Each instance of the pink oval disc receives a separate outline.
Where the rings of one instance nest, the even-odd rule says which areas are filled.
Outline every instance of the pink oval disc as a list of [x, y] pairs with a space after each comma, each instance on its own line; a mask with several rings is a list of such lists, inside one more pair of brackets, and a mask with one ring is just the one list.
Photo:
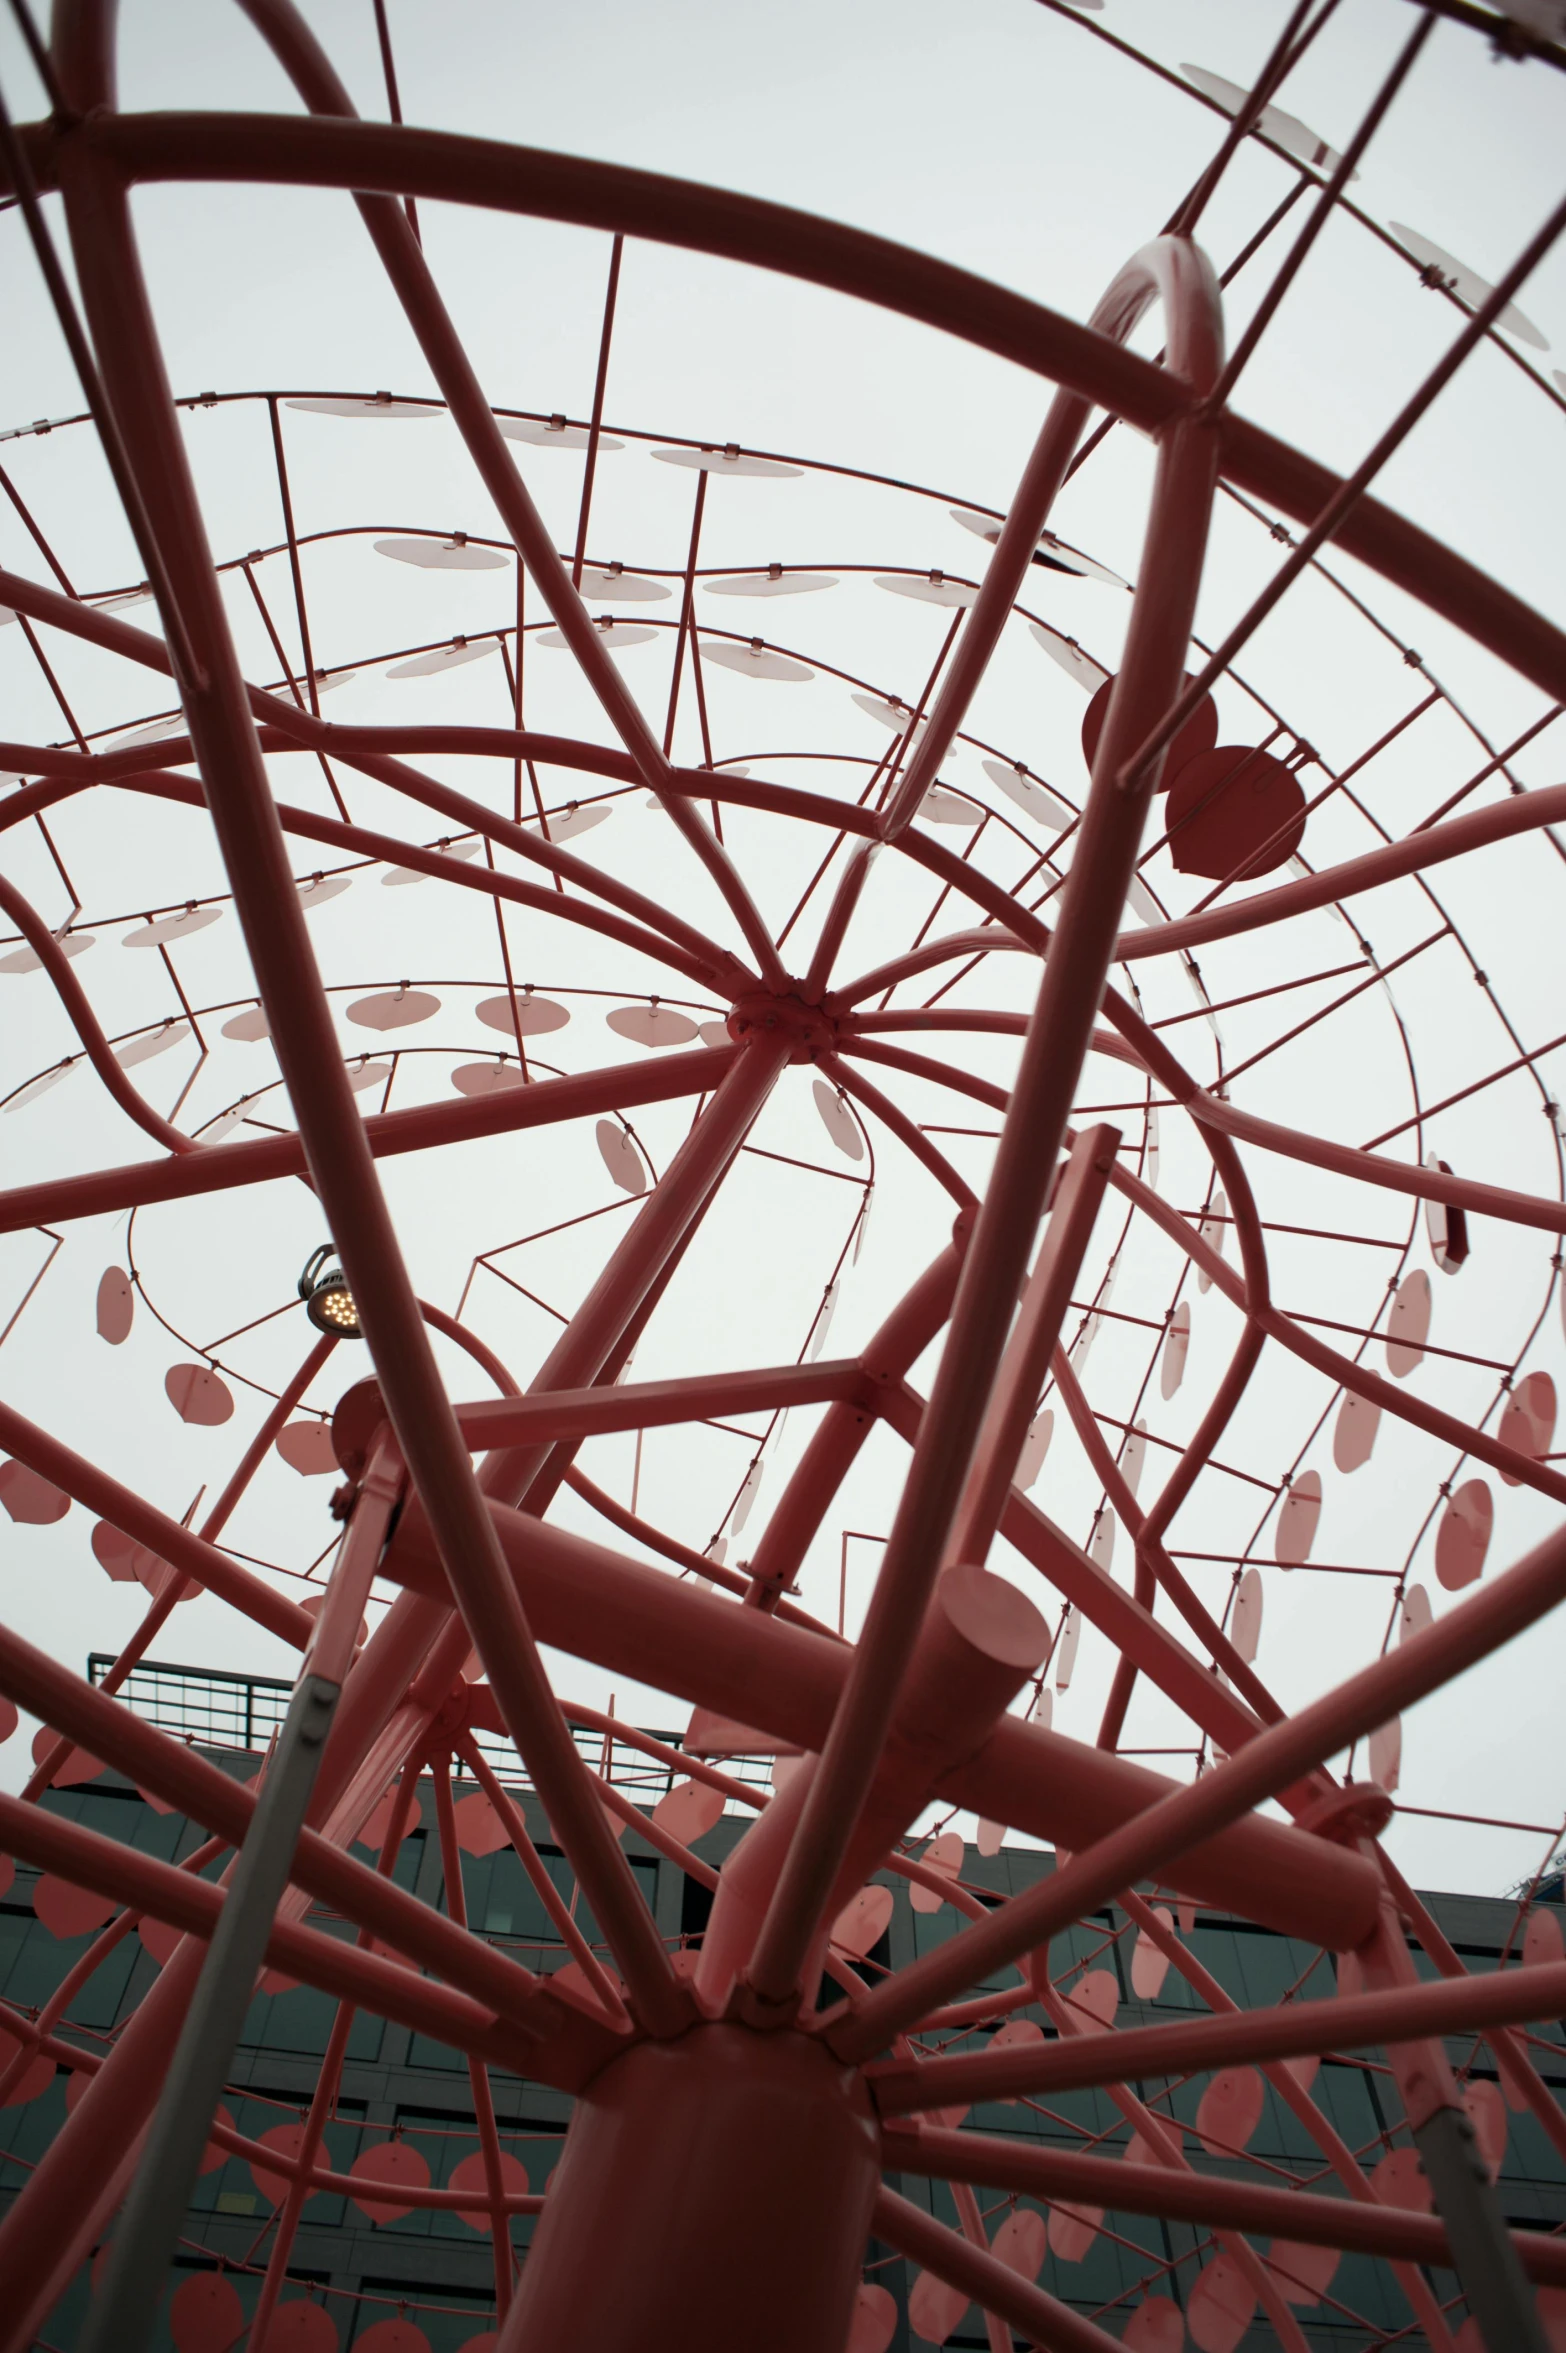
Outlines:
[[1286, 2302], [1306, 2306], [1318, 2303], [1334, 2277], [1340, 2258], [1339, 2250], [1328, 2247], [1274, 2239], [1268, 2255], [1268, 2265]]
[[68, 1514], [71, 1499], [66, 1493], [21, 1462], [9, 1460], [0, 1465], [0, 1503], [13, 1521], [21, 1524], [46, 1525], [55, 1523]]
[[1283, 864], [1297, 851], [1305, 829], [1306, 797], [1294, 773], [1269, 754], [1247, 747], [1218, 746], [1185, 763], [1174, 777], [1164, 811], [1171, 855], [1177, 871], [1219, 881], [1256, 879]]
[[1044, 2216], [1034, 2208], [1017, 2208], [1003, 2222], [992, 2240], [991, 2253], [1030, 2283], [1036, 2280], [1047, 2251], [1047, 2228]]
[[605, 1117], [596, 1122], [595, 1138], [601, 1158], [612, 1181], [628, 1195], [637, 1196], [645, 1192], [647, 1184], [647, 1169], [634, 1140], [618, 1121]]
[[220, 1376], [207, 1365], [195, 1363], [184, 1363], [170, 1367], [164, 1381], [165, 1391], [176, 1412], [188, 1423], [216, 1427], [227, 1422], [235, 1411], [233, 1397]]
[[[420, 2152], [405, 2141], [389, 2140], [362, 2151], [349, 2169], [354, 2178], [367, 2184], [400, 2191], [421, 2190], [430, 2186], [429, 2166]], [[354, 2201], [372, 2222], [388, 2222], [403, 2219], [413, 2208], [400, 2200], [370, 2199], [356, 2193]]]
[[336, 2324], [322, 2306], [307, 2299], [295, 2299], [276, 2308], [260, 2353], [337, 2353], [339, 2334]]
[[1235, 2353], [1250, 2325], [1256, 2306], [1255, 2292], [1236, 2262], [1222, 2251], [1203, 2270], [1192, 2288], [1187, 2307], [1187, 2322], [1193, 2342], [1203, 2353]]
[[1369, 2184], [1377, 2199], [1383, 2203], [1422, 2212], [1432, 2211], [1432, 2194], [1417, 2152], [1413, 2147], [1394, 2149], [1378, 2163], [1369, 2175]]
[[[51, 1776], [51, 1785], [58, 1788], [73, 1787], [97, 1778], [104, 1769], [102, 1763], [79, 1747], [69, 1747], [64, 1751]], [[35, 1764], [39, 1764], [60, 1736], [49, 1727], [42, 1727], [34, 1737], [31, 1750]]]
[[[475, 2150], [453, 2169], [447, 2187], [462, 2192], [488, 2193], [488, 2179], [482, 2150]], [[508, 2196], [526, 2196], [530, 2187], [526, 2169], [516, 2157], [501, 2151], [499, 2165], [503, 2193]], [[461, 2210], [459, 2220], [477, 2232], [488, 2235], [492, 2229], [492, 2216], [487, 2207]]]
[[[390, 1791], [381, 1798], [357, 1834], [354, 1842], [378, 1853], [383, 1847], [390, 1828], [396, 1797], [395, 1791]], [[409, 1816], [410, 1824], [418, 1821], [417, 1802]]]
[[1423, 1269], [1415, 1269], [1406, 1276], [1394, 1296], [1389, 1314], [1386, 1350], [1389, 1371], [1398, 1379], [1407, 1379], [1422, 1364], [1432, 1313], [1432, 1293], [1429, 1278]]
[[411, 2322], [398, 2318], [377, 2322], [354, 2338], [354, 2353], [431, 2353], [430, 2343], [425, 2333]]
[[1260, 1572], [1252, 1566], [1242, 1576], [1236, 1597], [1232, 1626], [1232, 1639], [1239, 1656], [1248, 1663], [1254, 1662], [1259, 1645], [1263, 1613], [1263, 1586]]
[[885, 2353], [897, 2329], [898, 2313], [896, 2302], [887, 2289], [876, 2283], [862, 2282], [858, 2289], [844, 2353]]
[[1088, 1970], [1068, 1989], [1065, 1998], [1079, 2027], [1092, 2031], [1106, 2031], [1113, 2026], [1119, 2003], [1119, 1983], [1114, 1971], [1106, 1968]]
[[628, 1005], [614, 1009], [605, 1016], [607, 1025], [618, 1034], [646, 1048], [662, 1048], [691, 1042], [697, 1035], [697, 1025], [683, 1014], [663, 1004], [650, 1003], [645, 1005]]
[[1389, 1793], [1399, 1786], [1401, 1759], [1401, 1724], [1399, 1718], [1393, 1718], [1386, 1724], [1375, 1729], [1370, 1735], [1368, 1745], [1368, 1761], [1370, 1778]]
[[[48, 2090], [55, 2080], [56, 2064], [52, 2058], [42, 2053], [24, 2067], [5, 2096], [3, 2104], [8, 2107], [28, 2104]], [[9, 2069], [22, 2047], [22, 2039], [0, 2024], [0, 2074]], [[68, 2080], [68, 2086], [89, 2080], [73, 2074]]]
[[1294, 1569], [1309, 1559], [1322, 1507], [1322, 1484], [1319, 1472], [1310, 1470], [1299, 1475], [1285, 1494], [1280, 1510], [1275, 1545], [1275, 1556], [1280, 1566]]
[[955, 2331], [969, 2309], [970, 2299], [965, 2290], [952, 2286], [932, 2273], [922, 2270], [916, 2277], [908, 2302], [909, 2324], [914, 2333], [934, 2345], [942, 2345]]
[[1261, 2075], [1251, 2067], [1226, 2068], [1215, 2075], [1202, 2096], [1196, 2116], [1196, 2135], [1207, 2154], [1214, 2157], [1230, 2155], [1246, 2146], [1261, 2120], [1265, 2101], [1265, 2088]]
[[514, 1000], [509, 994], [482, 1000], [476, 1008], [478, 1018], [488, 1026], [514, 1036], [527, 1037], [549, 1033], [566, 1025], [570, 1018], [567, 1009], [553, 1001], [524, 990], [517, 993]]
[[440, 1008], [440, 1000], [428, 992], [405, 988], [364, 997], [350, 1004], [347, 1009], [348, 1018], [358, 1025], [382, 1032], [419, 1024], [431, 1018]]
[[[302, 2123], [275, 2125], [258, 2136], [259, 2146], [273, 2151], [280, 2157], [297, 2161], [303, 2150], [306, 2130]], [[292, 2176], [286, 2173], [271, 2171], [261, 2166], [253, 2158], [249, 2161], [253, 2179], [262, 2197], [272, 2206], [280, 2206], [286, 2198]]]
[[1185, 2342], [1185, 2321], [1180, 2308], [1168, 2298], [1156, 2296], [1149, 2298], [1133, 2312], [1122, 2341], [1127, 2353], [1182, 2353]]
[[132, 1327], [134, 1308], [134, 1290], [129, 1275], [118, 1266], [111, 1266], [104, 1271], [99, 1283], [96, 1298], [96, 1324], [99, 1335], [111, 1345], [119, 1345], [127, 1338]]
[[1559, 1919], [1553, 1910], [1541, 1907], [1533, 1912], [1528, 1919], [1521, 1951], [1522, 1964], [1526, 1966], [1558, 1963], [1566, 1958], [1566, 1948]]
[[1170, 1318], [1163, 1343], [1160, 1364], [1160, 1388], [1162, 1396], [1167, 1400], [1177, 1392], [1183, 1380], [1190, 1338], [1191, 1318], [1189, 1303], [1181, 1300], [1176, 1306]]
[[[1173, 738], [1164, 759], [1159, 789], [1166, 790], [1188, 761], [1211, 750], [1217, 741], [1218, 713], [1211, 694], [1204, 694]], [[1107, 714], [1115, 681], [1112, 676], [1104, 680], [1092, 697], [1082, 720], [1081, 740], [1084, 759], [1090, 770]], [[1182, 681], [1181, 691], [1195, 682], [1189, 673]]]
[[1350, 1474], [1369, 1460], [1375, 1444], [1381, 1413], [1379, 1405], [1351, 1391], [1344, 1394], [1334, 1427], [1333, 1454], [1336, 1467]]
[[54, 1937], [65, 1939], [92, 1933], [106, 1923], [117, 1909], [116, 1899], [73, 1884], [50, 1873], [45, 1873], [37, 1881], [32, 1895], [35, 1915]]
[[275, 1443], [278, 1455], [300, 1475], [308, 1477], [335, 1473], [339, 1468], [333, 1444], [330, 1423], [302, 1419], [288, 1424], [278, 1433]]
[[[1550, 1451], [1556, 1421], [1557, 1403], [1553, 1380], [1546, 1372], [1536, 1371], [1517, 1384], [1508, 1401], [1497, 1432], [1500, 1441], [1532, 1461], [1542, 1460]], [[1507, 1485], [1516, 1486], [1522, 1481], [1504, 1470], [1500, 1474]]]
[[888, 1886], [871, 1884], [863, 1887], [837, 1917], [832, 1928], [832, 1942], [847, 1954], [861, 1958], [870, 1952], [889, 1924], [893, 1908], [893, 1893]]
[[1483, 1479], [1466, 1481], [1449, 1499], [1437, 1532], [1435, 1551], [1436, 1576], [1444, 1589], [1457, 1591], [1481, 1577], [1493, 1529], [1494, 1507], [1491, 1491]]
[[518, 1064], [499, 1061], [460, 1065], [451, 1074], [451, 1084], [467, 1097], [481, 1097], [527, 1084], [526, 1075]]
[[480, 1791], [476, 1791], [457, 1802], [453, 1810], [458, 1845], [466, 1852], [476, 1856], [492, 1855], [510, 1844], [509, 1833], [487, 1796]]
[[[1132, 1957], [1131, 1978], [1133, 1994], [1141, 2001], [1156, 2001], [1170, 1965], [1169, 1956], [1144, 1929], [1139, 1931]], [[1166, 1907], [1157, 1907], [1154, 1916], [1167, 1933], [1174, 1933], [1174, 1919]]]
[[216, 2271], [201, 2271], [189, 2275], [175, 2291], [169, 2309], [169, 2330], [177, 2353], [228, 2353], [244, 2328], [245, 2315], [238, 2293], [226, 2275]]
[[166, 1965], [183, 1939], [183, 1932], [173, 1925], [144, 1916], [138, 1924], [137, 1934], [140, 1942], [161, 1968]]
[[[1043, 2043], [1044, 2037], [1043, 2028], [1033, 2021], [1021, 2018], [1013, 2018], [1006, 2021], [992, 2037], [988, 2047], [991, 2052], [1019, 2049]], [[1016, 2098], [1006, 2098], [997, 2103], [1009, 2106], [1017, 2106]]]
[[1057, 2259], [1062, 2262], [1073, 2263], [1082, 2261], [1090, 2251], [1098, 2235], [1103, 2220], [1103, 2209], [1074, 2203], [1051, 2202], [1048, 2227], [1050, 2244]]
[[[933, 1840], [920, 1859], [924, 1865], [944, 1878], [955, 1879], [960, 1872], [963, 1855], [963, 1842], [958, 1832], [945, 1832]], [[913, 1909], [922, 1914], [934, 1914], [940, 1910], [945, 1899], [940, 1891], [915, 1881], [910, 1884], [909, 1897]]]
[[725, 1800], [721, 1791], [692, 1779], [674, 1785], [656, 1805], [651, 1816], [653, 1824], [688, 1847], [713, 1828], [722, 1816]]

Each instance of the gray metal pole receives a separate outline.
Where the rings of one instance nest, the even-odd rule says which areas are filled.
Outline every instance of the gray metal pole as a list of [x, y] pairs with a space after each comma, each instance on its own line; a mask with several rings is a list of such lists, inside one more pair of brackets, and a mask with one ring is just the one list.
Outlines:
[[289, 1870], [341, 1686], [307, 1673], [299, 1681], [241, 1848], [131, 2188], [118, 2220], [107, 2270], [78, 2344], [78, 2353], [142, 2353], [157, 2317], [174, 2247], [193, 2194], [213, 2121]]
[[1460, 2108], [1441, 2107], [1414, 2133], [1415, 2142], [1451, 2247], [1453, 2266], [1488, 2353], [1549, 2353], [1549, 2344], [1538, 2316], [1533, 2288], [1522, 2267], [1468, 2117]]

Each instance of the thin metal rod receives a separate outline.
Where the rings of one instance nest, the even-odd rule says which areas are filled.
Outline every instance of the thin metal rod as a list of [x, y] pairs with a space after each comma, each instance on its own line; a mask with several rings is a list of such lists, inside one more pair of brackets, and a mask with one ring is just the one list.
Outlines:
[[1240, 375], [1275, 312], [1329, 218], [1339, 196], [1434, 29], [1435, 13], [1427, 11], [1408, 39], [1302, 227], [1295, 242], [1246, 327], [1224, 369], [1213, 395], [1216, 404], [1226, 404]]
[[616, 231], [612, 244], [587, 449], [585, 455], [582, 493], [571, 573], [572, 586], [580, 590], [600, 440], [610, 351], [623, 250], [623, 236]]

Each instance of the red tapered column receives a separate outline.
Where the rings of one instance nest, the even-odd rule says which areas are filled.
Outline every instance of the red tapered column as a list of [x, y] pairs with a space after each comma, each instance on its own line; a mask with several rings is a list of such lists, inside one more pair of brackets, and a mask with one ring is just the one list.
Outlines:
[[878, 2137], [862, 2082], [814, 2041], [788, 2031], [766, 2034], [710, 2023], [671, 2044], [642, 2043], [611, 2064], [580, 2099], [500, 2346], [505, 2353], [733, 2353], [837, 2353], [847, 2336], [879, 2173]]

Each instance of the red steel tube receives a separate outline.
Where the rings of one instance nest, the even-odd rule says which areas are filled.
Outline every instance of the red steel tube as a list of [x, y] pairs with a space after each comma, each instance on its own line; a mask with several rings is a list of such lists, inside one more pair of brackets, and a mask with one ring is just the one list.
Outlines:
[[[363, 1122], [364, 1140], [373, 1158], [386, 1157], [535, 1128], [708, 1091], [732, 1068], [741, 1049], [731, 1046], [697, 1050], [571, 1076], [539, 1079], [488, 1097], [420, 1105], [376, 1115]], [[309, 1165], [306, 1145], [299, 1134], [224, 1145], [221, 1151], [167, 1158], [35, 1183], [0, 1193], [0, 1231], [10, 1231], [305, 1174]]]
[[[1295, 2187], [1271, 2189], [1192, 2170], [1184, 2173], [977, 2134], [924, 2127], [915, 2133], [891, 2128], [883, 2133], [883, 2161], [906, 2171], [1027, 2192], [1051, 2201], [1101, 2203], [1106, 2208], [1293, 2240], [1452, 2268], [1444, 2226], [1436, 2218], [1395, 2207], [1316, 2195]], [[1526, 2272], [1540, 2282], [1566, 2286], [1566, 2244], [1531, 2229], [1510, 2234]]]
[[[806, 1751], [820, 1750], [852, 1658], [848, 1646], [708, 1595], [547, 1522], [495, 1506], [495, 1521], [541, 1641], [742, 1721], [764, 1713], [764, 1727]], [[1132, 1763], [1005, 1715], [977, 1754], [942, 1778], [941, 1793], [951, 1801], [1078, 1851], [1175, 1794], [1167, 1780]], [[1213, 1903], [1339, 1949], [1357, 1944], [1372, 1926], [1381, 1883], [1375, 1869], [1355, 1854], [1256, 1815], [1231, 1824], [1212, 1842], [1187, 1847], [1173, 1867], [1174, 1880]], [[416, 1564], [411, 1549], [401, 1560], [405, 1571]]]
[[[0, 1627], [0, 1690], [87, 1749], [237, 1848], [243, 1839], [255, 1802], [253, 1795], [199, 1755], [69, 1673], [9, 1629]], [[293, 1869], [294, 1886], [375, 1933], [378, 1939], [531, 2032], [548, 2033], [569, 2003], [535, 1976], [335, 1847], [311, 1829], [301, 1834]]]
[[526, 1444], [547, 1444], [599, 1434], [669, 1425], [716, 1415], [732, 1415], [846, 1401], [867, 1405], [872, 1387], [857, 1359], [829, 1359], [816, 1362], [602, 1387], [547, 1391], [454, 1407], [464, 1438], [474, 1450]]
[[[532, 2038], [468, 1995], [318, 1931], [280, 1920], [274, 1927], [267, 1949], [270, 1963], [309, 1984], [458, 2048], [482, 2050], [516, 2073], [531, 2068], [537, 2049]], [[0, 1832], [8, 1852], [207, 1941], [213, 1933], [225, 1899], [220, 1888], [40, 1807], [0, 1794]]]
[[1297, 2002], [1263, 2010], [1240, 2010], [1080, 2039], [877, 2066], [868, 2070], [877, 2104], [884, 2115], [1025, 2096], [1032, 2097], [1166, 2075], [1186, 2075], [1241, 2064], [1365, 2048], [1411, 2037], [1481, 2032], [1488, 2027], [1553, 2020], [1566, 2011], [1566, 1963], [1554, 1963], [1376, 1993]]
[[877, 2192], [871, 2227], [878, 2238], [967, 2294], [1023, 2334], [1032, 2344], [1056, 2353], [1118, 2353], [1120, 2341], [989, 2254], [979, 2249], [927, 2212], [884, 2186]]
[[[533, 1379], [532, 1395], [577, 1388], [597, 1379], [661, 1279], [676, 1262], [789, 1059], [791, 1048], [785, 1033], [753, 1032], [726, 1078], [693, 1125], [628, 1232], [613, 1251], [571, 1321]], [[504, 1448], [486, 1461], [482, 1481], [486, 1494], [515, 1505], [529, 1495], [548, 1451], [537, 1444]]]
[[243, 1566], [5, 1404], [0, 1401], [0, 1446], [180, 1572], [301, 1652], [313, 1634], [313, 1622], [302, 1609]]
[[[1198, 1782], [1178, 1791], [1007, 1906], [884, 1983], [837, 2029], [833, 2044], [846, 2056], [866, 2058], [930, 2007], [1059, 1932], [1068, 1923], [1138, 1880], [1174, 1863], [1193, 1837], [1209, 1835], [1515, 1637], [1566, 1599], [1566, 1530], [1549, 1537], [1484, 1591], [1300, 1712], [1266, 1729]], [[1263, 1891], [1258, 1884], [1242, 1908], [1256, 1918]]]
[[959, 1562], [984, 1564], [1012, 1490], [1013, 1476], [1093, 1229], [1120, 1138], [1117, 1129], [1099, 1125], [1078, 1136], [1059, 1175], [1053, 1208], [989, 1402], [951, 1534], [952, 1557]]
[[[1184, 406], [1184, 391], [1163, 369], [1075, 321], [929, 256], [816, 216], [721, 189], [588, 159], [392, 124], [194, 110], [95, 119], [86, 129], [93, 146], [131, 182], [183, 180], [327, 186], [524, 213], [698, 250], [821, 284], [955, 335], [1029, 371], [1072, 385], [1087, 398], [1150, 433], [1168, 425]], [[1366, 497], [1338, 531], [1335, 543], [1531, 679], [1551, 700], [1566, 700], [1566, 635], [1509, 591], [1381, 502]], [[1310, 523], [1342, 485], [1331, 470], [1232, 413], [1221, 420], [1223, 477], [1297, 521]], [[50, 129], [33, 125], [22, 133], [40, 189], [58, 184], [61, 144]]]
[[46, 970], [66, 1014], [81, 1041], [90, 1062], [118, 1107], [157, 1142], [176, 1154], [199, 1153], [203, 1147], [156, 1112], [131, 1083], [109, 1045], [86, 994], [59, 945], [27, 899], [4, 875], [0, 875], [0, 908], [13, 921]]
[[[200, 1541], [212, 1547], [294, 1409], [336, 1347], [335, 1335], [326, 1335], [317, 1340], [267, 1412], [198, 1532]], [[137, 1630], [114, 1661], [98, 1687], [106, 1696], [117, 1691], [184, 1595], [190, 1581], [175, 1574], [149, 1608]], [[49, 1784], [67, 1745], [58, 1741], [40, 1760], [22, 1794], [30, 1802]]]
[[[1130, 793], [1119, 787], [1119, 768], [1178, 690], [1189, 640], [1216, 477], [1217, 444], [1208, 425], [1182, 421], [1171, 427], [1160, 452], [1141, 572], [1123, 660], [1097, 751], [1087, 809], [989, 1184], [962, 1271], [927, 1421], [905, 1482], [850, 1676], [751, 1962], [748, 1981], [761, 1999], [780, 2004], [792, 1998], [804, 1956], [852, 1833], [956, 1512], [1108, 972], [1110, 952], [1159, 768], [1155, 762]], [[1202, 393], [1221, 364], [1221, 326], [1215, 282], [1195, 251], [1163, 241], [1134, 258], [1097, 306], [1094, 325], [1123, 339], [1156, 297], [1165, 301], [1171, 366]], [[1088, 413], [1079, 395], [1062, 392], [1055, 398], [1029, 469], [1029, 495], [1041, 524], [1050, 504], [1041, 487], [1062, 479]]]
[[[668, 792], [669, 763], [589, 615], [521, 478], [401, 205], [359, 190], [355, 197], [361, 217], [482, 481], [589, 686], [644, 780], [707, 868], [745, 937], [764, 985], [781, 989], [787, 982], [769, 932], [732, 862], [693, 807]], [[275, 54], [313, 116], [357, 119], [350, 95], [312, 31], [289, 0], [240, 0], [240, 6]]]

